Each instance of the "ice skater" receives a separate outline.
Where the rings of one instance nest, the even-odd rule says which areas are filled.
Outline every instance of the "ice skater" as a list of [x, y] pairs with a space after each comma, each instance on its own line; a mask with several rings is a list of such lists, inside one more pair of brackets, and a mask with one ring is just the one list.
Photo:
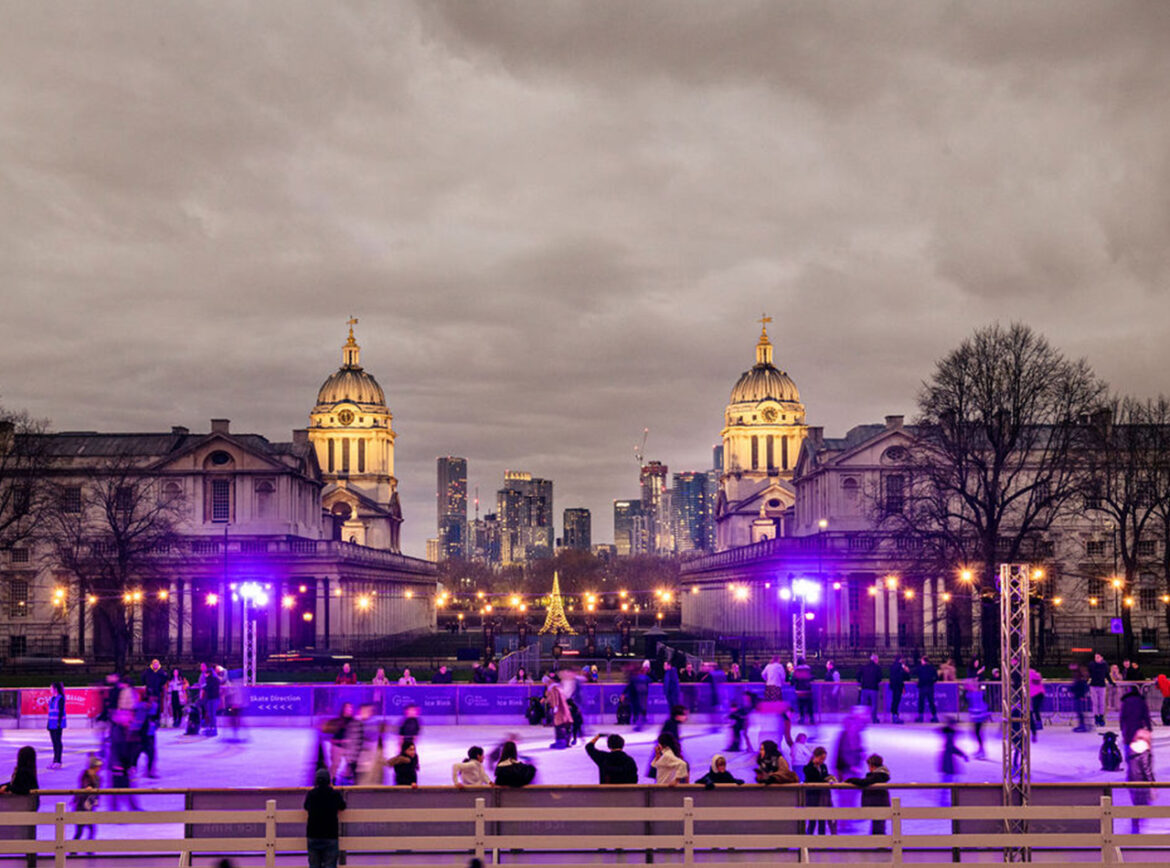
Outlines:
[[939, 766], [941, 777], [944, 788], [939, 791], [940, 805], [944, 806], [951, 803], [949, 787], [959, 778], [959, 760], [969, 761], [968, 755], [958, 747], [956, 741], [957, 731], [952, 718], [947, 718], [940, 732], [943, 739], [943, 743]]
[[991, 717], [982, 688], [977, 679], [969, 678], [963, 683], [969, 718], [972, 726], [972, 733], [977, 749], [973, 759], [982, 760], [987, 758], [983, 740], [982, 728]]

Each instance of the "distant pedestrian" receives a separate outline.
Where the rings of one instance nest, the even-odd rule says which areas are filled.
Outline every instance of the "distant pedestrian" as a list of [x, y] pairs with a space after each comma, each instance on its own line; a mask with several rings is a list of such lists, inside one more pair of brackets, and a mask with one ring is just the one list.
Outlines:
[[571, 721], [571, 739], [570, 744], [574, 746], [583, 735], [583, 731], [584, 715], [574, 699], [569, 698], [566, 702], [569, 708]]
[[63, 734], [67, 724], [66, 713], [66, 698], [62, 682], [54, 682], [51, 687], [52, 692], [49, 700], [48, 707], [47, 729], [52, 743], [53, 753], [53, 761], [49, 764], [50, 769], [62, 767], [63, 755]]
[[335, 684], [340, 685], [356, 685], [358, 682], [357, 673], [351, 667], [350, 663], [345, 663], [335, 680]]
[[306, 826], [307, 851], [309, 868], [336, 868], [338, 863], [340, 828], [339, 814], [346, 810], [346, 802], [342, 794], [332, 786], [328, 770], [319, 768], [315, 775], [315, 785], [305, 796], [303, 807], [308, 814]]
[[901, 724], [900, 707], [904, 692], [904, 686], [910, 675], [910, 670], [900, 656], [896, 654], [889, 668], [890, 706], [891, 722], [895, 724]]
[[875, 652], [870, 657], [869, 661], [861, 667], [858, 675], [860, 692], [860, 705], [870, 708], [872, 722], [876, 724], [879, 720], [878, 713], [878, 701], [881, 678], [881, 670], [878, 656]]
[[431, 684], [451, 684], [453, 681], [452, 673], [448, 669], [447, 665], [440, 665], [439, 669], [432, 677]]
[[1031, 710], [1031, 735], [1033, 743], [1038, 741], [1038, 732], [1043, 729], [1043, 719], [1042, 715], [1046, 698], [1042, 674], [1032, 667], [1029, 671], [1029, 687]]
[[957, 668], [954, 662], [953, 658], [947, 658], [939, 668], [939, 672], [940, 680], [945, 683], [953, 683], [957, 682]]
[[828, 660], [825, 665], [825, 671], [824, 680], [827, 686], [826, 695], [826, 709], [830, 712], [836, 714], [840, 709], [841, 675], [833, 660]]
[[172, 724], [173, 728], [178, 728], [181, 724], [184, 708], [189, 704], [189, 683], [178, 668], [174, 668], [167, 687], [169, 695]]
[[404, 668], [402, 676], [398, 680], [398, 686], [417, 686], [417, 680], [412, 676], [409, 668]]
[[1106, 713], [1107, 709], [1106, 696], [1108, 686], [1114, 684], [1109, 665], [1099, 652], [1094, 654], [1093, 661], [1088, 664], [1089, 689], [1095, 726], [1102, 727], [1106, 725]]
[[371, 681], [371, 686], [390, 686], [391, 682], [387, 675], [386, 675], [384, 667], [379, 667], [376, 671], [375, 675]]
[[408, 741], [417, 746], [421, 730], [420, 707], [413, 703], [404, 708], [404, 716], [398, 728], [398, 734], [400, 738], [400, 750]]
[[983, 740], [982, 729], [990, 718], [990, 712], [988, 708], [981, 684], [973, 677], [964, 682], [964, 689], [969, 719], [972, 725], [973, 736], [977, 746], [977, 750], [973, 759], [981, 760], [987, 758]]
[[765, 702], [777, 702], [783, 699], [783, 687], [787, 680], [787, 671], [781, 661], [779, 655], [774, 655], [768, 665], [764, 667], [762, 674], [765, 686], [764, 697]]
[[936, 668], [926, 656], [922, 656], [915, 671], [918, 685], [917, 722], [923, 722], [925, 710], [929, 705], [931, 722], [938, 722], [938, 718], [935, 694], [935, 686], [938, 679], [938, 673]]
[[[956, 740], [957, 732], [953, 720], [948, 718], [940, 730], [943, 742], [940, 758], [940, 767], [941, 780], [944, 785], [951, 785], [957, 780], [959, 771], [958, 760], [968, 761], [968, 755], [957, 746]], [[943, 800], [942, 804], [947, 804], [947, 792], [943, 791], [940, 795]]]
[[730, 752], [741, 752], [741, 742], [745, 745], [743, 749], [749, 752], [754, 751], [749, 736], [750, 717], [755, 705], [754, 694], [745, 691], [741, 700], [732, 700], [731, 710], [729, 716], [731, 723], [731, 735], [729, 744], [726, 750]]
[[792, 675], [792, 682], [796, 699], [799, 723], [815, 724], [815, 712], [813, 694], [813, 672], [804, 657], [797, 659]]
[[548, 685], [545, 694], [545, 704], [551, 714], [554, 728], [555, 738], [554, 742], [550, 745], [550, 749], [560, 750], [568, 748], [572, 729], [572, 714], [559, 681], [554, 681]]
[[1086, 709], [1090, 689], [1088, 671], [1087, 667], [1075, 663], [1069, 665], [1073, 673], [1073, 679], [1070, 689], [1077, 716], [1077, 724], [1073, 732], [1088, 732], [1090, 728], [1086, 722]]
[[214, 737], [218, 735], [217, 722], [217, 714], [219, 709], [221, 697], [221, 681], [216, 668], [209, 667], [204, 680], [201, 699], [203, 708], [202, 721], [204, 735]]
[[679, 674], [670, 661], [668, 660], [663, 662], [663, 694], [668, 706], [673, 707], [682, 704], [681, 686]]

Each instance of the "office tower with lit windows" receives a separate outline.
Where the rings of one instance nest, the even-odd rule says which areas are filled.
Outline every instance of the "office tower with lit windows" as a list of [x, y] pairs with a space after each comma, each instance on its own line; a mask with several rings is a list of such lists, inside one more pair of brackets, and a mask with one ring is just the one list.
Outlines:
[[686, 471], [673, 474], [673, 481], [671, 502], [673, 514], [674, 535], [677, 552], [708, 551], [713, 549], [713, 498], [711, 494], [711, 472]]
[[553, 481], [532, 477], [529, 473], [521, 471], [505, 471], [504, 487], [497, 492], [497, 513], [500, 531], [500, 563], [507, 564], [525, 563], [533, 559], [550, 556], [555, 542], [553, 516]]
[[670, 499], [671, 495], [668, 485], [668, 467], [658, 461], [651, 461], [642, 466], [640, 476], [643, 512], [646, 518], [649, 536], [648, 544], [650, 553], [673, 554], [674, 547]]
[[640, 499], [614, 501], [614, 540], [617, 556], [645, 555], [649, 550], [648, 522]]
[[591, 515], [590, 510], [583, 508], [566, 508], [563, 513], [563, 544], [564, 548], [587, 551], [591, 550]]
[[437, 534], [439, 560], [466, 557], [468, 553], [467, 536], [467, 463], [466, 458], [448, 456], [437, 458]]

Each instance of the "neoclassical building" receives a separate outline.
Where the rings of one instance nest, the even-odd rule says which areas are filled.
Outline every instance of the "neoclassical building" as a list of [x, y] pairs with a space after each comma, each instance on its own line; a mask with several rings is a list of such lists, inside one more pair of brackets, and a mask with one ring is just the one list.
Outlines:
[[763, 317], [762, 330], [756, 346], [756, 363], [742, 374], [732, 389], [721, 433], [724, 463], [715, 505], [716, 550], [724, 550], [783, 536], [782, 519], [795, 503], [796, 496], [792, 481], [801, 447], [808, 430], [805, 424], [805, 409], [793, 379], [773, 364], [773, 347], [765, 329], [771, 318]]
[[[214, 419], [201, 434], [178, 426], [165, 433], [70, 432], [38, 435], [47, 460], [46, 518], [38, 541], [0, 554], [0, 586], [5, 594], [0, 612], [0, 657], [36, 654], [103, 659], [112, 656], [115, 626], [123, 616], [130, 622], [130, 655], [220, 660], [231, 665], [240, 655], [245, 586], [263, 590], [263, 601], [248, 608], [256, 619], [261, 652], [306, 648], [358, 651], [385, 638], [434, 629], [436, 572], [432, 563], [402, 555], [397, 548], [402, 517], [393, 472], [394, 434], [382, 387], [361, 368], [351, 325], [340, 369], [325, 380], [310, 415], [310, 428], [293, 431], [290, 441], [274, 442], [260, 435], [233, 432], [227, 419]], [[124, 588], [113, 588], [106, 577], [118, 558], [127, 558], [133, 578]]]

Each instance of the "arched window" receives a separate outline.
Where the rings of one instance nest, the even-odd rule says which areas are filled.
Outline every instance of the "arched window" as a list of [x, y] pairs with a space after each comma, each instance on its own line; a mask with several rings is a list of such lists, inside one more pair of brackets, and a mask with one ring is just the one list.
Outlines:
[[270, 480], [260, 480], [256, 482], [255, 489], [256, 516], [261, 519], [270, 518], [275, 514], [275, 484]]

